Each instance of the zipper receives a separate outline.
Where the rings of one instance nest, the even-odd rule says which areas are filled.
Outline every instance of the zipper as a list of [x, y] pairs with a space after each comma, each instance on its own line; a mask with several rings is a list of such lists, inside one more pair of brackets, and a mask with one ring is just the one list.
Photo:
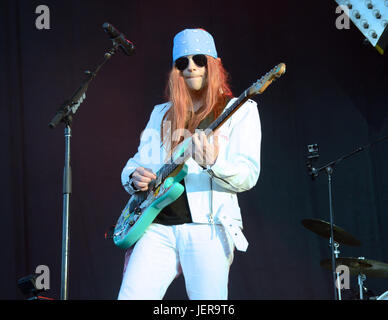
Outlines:
[[209, 220], [210, 224], [214, 225], [213, 206], [213, 190], [212, 186], [213, 184], [212, 180], [213, 178], [210, 174], [210, 209]]
[[213, 178], [211, 175], [210, 180], [210, 207], [209, 222], [211, 226], [211, 238], [215, 237], [216, 235], [215, 225], [214, 221], [213, 208]]

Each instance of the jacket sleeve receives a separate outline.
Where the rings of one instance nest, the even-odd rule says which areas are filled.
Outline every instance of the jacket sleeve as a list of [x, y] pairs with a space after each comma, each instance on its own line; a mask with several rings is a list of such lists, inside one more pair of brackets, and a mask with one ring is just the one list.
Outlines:
[[154, 107], [154, 108], [150, 116], [150, 118], [145, 128], [142, 132], [140, 138], [140, 142], [136, 154], [128, 160], [125, 166], [122, 171], [121, 176], [121, 181], [124, 188], [130, 195], [134, 194], [136, 191], [133, 187], [132, 182], [131, 175], [137, 167], [143, 167], [147, 168], [151, 161], [155, 161], [155, 156], [153, 160], [147, 153], [152, 153], [154, 157], [156, 152], [157, 152], [159, 156], [160, 148], [160, 130], [158, 120], [160, 118], [158, 114], [161, 110], [160, 111], [162, 105], [158, 105]]
[[221, 187], [233, 192], [241, 192], [246, 191], [255, 186], [258, 180], [260, 172], [261, 138], [261, 124], [256, 102], [252, 100], [248, 100], [243, 106], [232, 115], [230, 127], [231, 125], [230, 133], [227, 140], [223, 137], [219, 137], [219, 154], [214, 164], [208, 169], [208, 173], [214, 178], [213, 181]]

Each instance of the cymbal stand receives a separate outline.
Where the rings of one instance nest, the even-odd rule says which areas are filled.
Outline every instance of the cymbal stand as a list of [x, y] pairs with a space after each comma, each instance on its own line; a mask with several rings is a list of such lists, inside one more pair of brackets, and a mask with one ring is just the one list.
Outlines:
[[[363, 294], [365, 287], [364, 289], [364, 285], [363, 285], [366, 279], [366, 275], [360, 272], [358, 275], [358, 282], [359, 290], [360, 300], [363, 300], [364, 296]], [[365, 260], [365, 257], [358, 257], [358, 259], [363, 260]]]
[[[341, 294], [341, 290], [340, 275], [336, 268], [331, 269], [335, 271], [332, 272], [335, 272], [335, 278], [336, 284], [335, 286], [337, 290], [336, 291], [336, 298], [337, 296], [338, 300], [342, 300]], [[329, 241], [329, 246], [332, 247], [332, 243], [334, 248], [332, 251], [333, 252], [335, 257], [334, 261], [336, 261], [336, 259], [338, 259], [340, 252], [338, 248], [339, 248], [339, 243], [338, 243], [334, 241], [334, 244], [332, 240], [333, 238], [331, 237]], [[333, 260], [332, 258], [332, 262], [333, 264]]]
[[[308, 150], [307, 161], [306, 166], [307, 164], [308, 173], [314, 181], [318, 176], [320, 172], [325, 171], [327, 175], [328, 181], [329, 201], [330, 223], [330, 235], [331, 239], [334, 239], [333, 232], [334, 224], [333, 219], [332, 190], [332, 177], [335, 164], [336, 165], [343, 160], [349, 158], [358, 153], [367, 149], [376, 144], [388, 139], [388, 135], [367, 145], [360, 147], [349, 153], [317, 169], [314, 165], [319, 157], [318, 148], [318, 144], [312, 144], [307, 146]], [[336, 278], [336, 264], [334, 243], [335, 242], [331, 241], [331, 248], [332, 270], [334, 290], [334, 298], [336, 301], [338, 297], [337, 293]]]
[[[340, 251], [338, 250], [339, 246], [340, 245], [336, 242], [334, 242], [334, 250], [335, 258], [337, 259], [339, 256]], [[333, 239], [330, 239], [330, 245], [332, 240]]]
[[359, 274], [358, 275], [358, 282], [359, 288], [360, 300], [363, 300], [364, 285], [363, 284], [366, 279], [366, 275], [361, 273]]

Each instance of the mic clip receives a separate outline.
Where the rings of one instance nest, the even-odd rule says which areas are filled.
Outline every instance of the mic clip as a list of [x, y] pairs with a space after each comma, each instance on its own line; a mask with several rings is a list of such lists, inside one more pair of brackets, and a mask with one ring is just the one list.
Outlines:
[[319, 157], [319, 149], [318, 144], [309, 144], [311, 145], [307, 145], [308, 154], [307, 155], [307, 161], [306, 165], [308, 170], [308, 174], [310, 175], [313, 180], [318, 176], [318, 172], [319, 172], [314, 166], [314, 164], [318, 161]]

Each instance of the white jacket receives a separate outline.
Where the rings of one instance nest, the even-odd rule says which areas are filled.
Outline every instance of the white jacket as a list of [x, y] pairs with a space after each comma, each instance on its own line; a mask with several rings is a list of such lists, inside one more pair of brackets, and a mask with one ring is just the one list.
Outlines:
[[[249, 190], [256, 185], [260, 172], [261, 126], [256, 101], [248, 100], [219, 128], [219, 153], [215, 163], [207, 169], [203, 169], [192, 157], [185, 162], [188, 167], [188, 173], [185, 178], [186, 192], [193, 222], [198, 223], [215, 223], [224, 225], [238, 250], [246, 251], [248, 243], [241, 231], [243, 226], [240, 210], [236, 193]], [[131, 186], [130, 176], [135, 169], [140, 166], [150, 169], [155, 173], [160, 169], [166, 156], [166, 151], [160, 142], [160, 128], [162, 119], [170, 104], [164, 103], [154, 107], [147, 125], [141, 136], [138, 152], [129, 159], [122, 172], [121, 178], [123, 186], [130, 195], [135, 192]], [[235, 98], [229, 102], [225, 109], [234, 102]]]

